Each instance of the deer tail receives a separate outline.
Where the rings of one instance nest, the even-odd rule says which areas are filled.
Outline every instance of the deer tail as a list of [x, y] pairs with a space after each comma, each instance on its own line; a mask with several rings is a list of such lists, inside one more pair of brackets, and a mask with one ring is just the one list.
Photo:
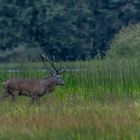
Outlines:
[[5, 89], [6, 87], [6, 82], [2, 82], [2, 85]]

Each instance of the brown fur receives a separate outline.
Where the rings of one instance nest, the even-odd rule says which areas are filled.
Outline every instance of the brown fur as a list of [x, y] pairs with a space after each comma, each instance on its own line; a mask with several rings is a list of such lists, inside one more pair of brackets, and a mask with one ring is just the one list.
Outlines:
[[50, 93], [54, 90], [57, 85], [64, 85], [64, 81], [59, 77], [61, 76], [55, 75], [57, 76], [53, 76], [47, 77], [48, 78], [42, 80], [32, 79], [11, 79], [4, 82], [3, 83], [3, 88], [4, 88], [2, 96], [0, 97], [0, 101], [1, 101], [10, 95], [12, 96], [12, 100], [14, 101], [17, 96], [22, 96], [20, 95], [27, 96], [31, 97], [33, 103], [37, 101], [39, 97], [43, 96], [46, 93]]

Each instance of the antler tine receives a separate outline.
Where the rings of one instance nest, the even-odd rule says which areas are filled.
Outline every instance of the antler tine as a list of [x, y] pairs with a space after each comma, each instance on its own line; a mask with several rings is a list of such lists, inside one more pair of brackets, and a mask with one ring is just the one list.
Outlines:
[[43, 52], [41, 56], [43, 62], [46, 67], [48, 67], [45, 60], [45, 54]]
[[[46, 55], [46, 53], [42, 53], [43, 62], [45, 64], [45, 66], [47, 66], [46, 61], [52, 66], [52, 69], [51, 69], [51, 74], [55, 74], [58, 75], [58, 74], [62, 74], [62, 73], [66, 72], [67, 68], [65, 65], [64, 69], [61, 69], [61, 71], [59, 72], [59, 69], [58, 69], [55, 67], [54, 62], [55, 62], [55, 57], [53, 56], [53, 60], [52, 61], [49, 59], [48, 55]], [[47, 60], [45, 61], [45, 60]]]
[[[49, 57], [45, 54], [47, 53], [43, 53], [42, 55], [44, 59], [44, 61], [47, 60], [51, 65], [53, 69], [53, 74], [55, 72], [57, 75], [59, 73], [58, 69], [55, 67], [54, 62], [54, 58], [53, 56], [53, 61], [50, 61]], [[46, 63], [45, 62], [45, 64], [46, 64]]]
[[63, 70], [62, 68], [60, 72], [57, 73], [60, 74], [65, 73], [67, 69], [66, 65]]

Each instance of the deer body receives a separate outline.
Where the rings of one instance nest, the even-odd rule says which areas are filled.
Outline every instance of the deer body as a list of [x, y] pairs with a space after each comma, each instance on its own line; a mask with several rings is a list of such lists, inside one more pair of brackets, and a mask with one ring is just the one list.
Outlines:
[[43, 96], [44, 94], [48, 93], [48, 94], [54, 91], [55, 87], [59, 85], [64, 85], [64, 81], [58, 76], [50, 76], [45, 79], [41, 80], [33, 79], [11, 79], [4, 82], [3, 83], [3, 87], [4, 89], [3, 94], [0, 98], [0, 100], [3, 100], [4, 98], [9, 96], [10, 94], [12, 97], [13, 102], [17, 96], [27, 96], [31, 97], [33, 103], [38, 100], [38, 98]]

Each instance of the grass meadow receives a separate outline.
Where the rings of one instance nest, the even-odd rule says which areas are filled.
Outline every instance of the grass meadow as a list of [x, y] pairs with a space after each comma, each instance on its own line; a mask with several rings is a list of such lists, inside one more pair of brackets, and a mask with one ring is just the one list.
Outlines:
[[[57, 64], [60, 67], [68, 66], [67, 72], [62, 76], [66, 83], [65, 86], [56, 88], [55, 92], [49, 95], [43, 96], [41, 99], [41, 104], [31, 105], [29, 97], [18, 97], [15, 103], [12, 103], [9, 98], [0, 103], [0, 139], [5, 140], [14, 139], [23, 140], [72, 140], [140, 140], [140, 66], [140, 61], [136, 59], [129, 60], [125, 59], [120, 60], [97, 60], [86, 62], [65, 62]], [[42, 63], [35, 63], [29, 64], [0, 64], [0, 83], [1, 83], [6, 80], [14, 77], [27, 78], [35, 78], [39, 79], [47, 77], [48, 73], [44, 70], [45, 68]], [[2, 94], [2, 85], [0, 84], [0, 91]]]

